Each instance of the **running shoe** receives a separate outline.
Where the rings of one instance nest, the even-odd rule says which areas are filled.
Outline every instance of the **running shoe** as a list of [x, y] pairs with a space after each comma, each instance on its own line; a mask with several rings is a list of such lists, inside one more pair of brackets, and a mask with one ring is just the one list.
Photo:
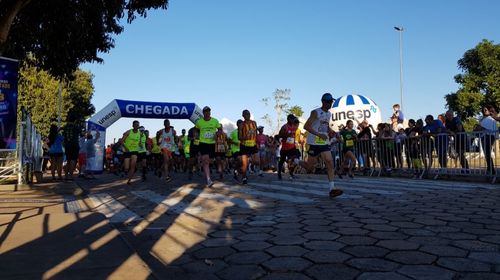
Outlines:
[[246, 185], [247, 184], [247, 180], [248, 180], [246, 177], [242, 179], [242, 184]]
[[215, 184], [214, 183], [213, 181], [209, 179], [208, 181], [207, 179], [207, 187], [211, 187]]
[[170, 176], [169, 177], [168, 175], [165, 179], [165, 180], [167, 183], [173, 180], [172, 179]]
[[334, 198], [343, 194], [343, 191], [339, 189], [332, 189], [331, 191], [330, 189], [329, 196], [330, 198]]

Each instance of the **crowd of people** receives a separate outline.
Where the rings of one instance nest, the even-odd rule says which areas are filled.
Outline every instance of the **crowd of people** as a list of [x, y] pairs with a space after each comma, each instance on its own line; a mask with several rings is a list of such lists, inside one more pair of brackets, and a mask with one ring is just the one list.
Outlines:
[[[379, 123], [375, 129], [367, 120], [349, 120], [336, 131], [332, 130], [330, 109], [335, 100], [329, 92], [321, 96], [321, 106], [311, 112], [301, 131], [299, 127], [300, 120], [291, 113], [277, 135], [264, 135], [264, 127], [250, 119], [250, 110], [242, 110], [242, 119], [237, 121], [237, 129], [226, 135], [217, 119], [211, 116], [211, 108], [206, 106], [202, 109], [203, 115], [187, 132], [183, 128], [179, 136], [168, 119], [164, 119], [164, 127], [152, 135], [136, 120], [117, 142], [107, 146], [105, 154], [105, 167], [109, 171], [126, 178], [127, 184], [132, 184], [137, 171], [141, 171], [141, 178], [144, 182], [150, 172], [170, 183], [175, 173], [187, 172], [190, 180], [195, 172], [204, 177], [208, 188], [214, 184], [214, 176], [220, 181], [227, 175], [245, 186], [248, 182], [248, 172], [263, 177], [263, 171], [270, 170], [277, 173], [278, 180], [283, 179], [283, 172], [288, 171], [290, 179], [295, 179], [297, 172], [315, 172], [319, 162], [327, 175], [331, 198], [341, 195], [343, 191], [335, 187], [334, 177], [346, 175], [352, 178], [354, 167], [365, 171], [377, 164], [387, 171], [404, 166], [415, 170], [415, 177], [432, 163], [432, 152], [436, 153], [440, 168], [446, 168], [449, 149], [451, 145], [463, 169], [470, 169], [465, 155], [469, 142], [462, 121], [450, 111], [438, 119], [429, 114], [424, 120], [406, 120], [398, 104], [393, 105], [394, 112], [389, 123]], [[77, 163], [80, 177], [93, 178], [91, 165], [95, 160], [95, 144], [99, 137], [98, 131], [94, 134], [84, 131], [69, 118], [67, 125], [61, 130], [52, 125], [47, 142], [47, 154], [50, 158], [52, 179], [63, 179], [63, 145], [67, 162], [64, 173], [66, 179], [71, 180]], [[481, 140], [488, 172], [492, 175], [496, 172], [491, 153], [498, 135], [497, 123], [500, 119], [493, 106], [484, 106], [483, 117], [475, 129], [482, 132]]]

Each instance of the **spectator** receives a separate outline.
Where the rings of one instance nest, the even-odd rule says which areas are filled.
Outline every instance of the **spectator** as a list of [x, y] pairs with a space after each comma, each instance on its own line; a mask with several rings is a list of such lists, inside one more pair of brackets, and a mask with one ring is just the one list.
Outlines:
[[438, 158], [439, 163], [441, 168], [447, 168], [447, 158], [448, 136], [446, 132], [446, 129], [442, 122], [438, 119], [435, 120], [432, 115], [427, 115], [425, 119], [426, 125], [423, 130], [424, 135], [428, 135], [434, 138], [434, 142]]
[[487, 104], [483, 109], [483, 117], [478, 125], [475, 130], [479, 130], [484, 133], [481, 137], [481, 143], [483, 150], [487, 166], [487, 170], [490, 175], [496, 175], [496, 170], [492, 158], [491, 153], [495, 143], [498, 133], [497, 121], [493, 118], [492, 113], [495, 114], [495, 110], [493, 106]]
[[95, 160], [96, 152], [95, 145], [100, 135], [99, 131], [96, 131], [96, 134], [94, 139], [93, 136], [91, 132], [89, 131], [86, 136], [85, 148], [86, 152], [87, 159], [86, 160], [86, 172], [87, 178], [94, 179], [93, 171], [95, 164]]
[[64, 145], [66, 157], [67, 162], [65, 170], [65, 180], [73, 180], [73, 174], [76, 167], [77, 161], [79, 154], [79, 137], [81, 129], [81, 126], [76, 123], [76, 117], [74, 113], [70, 113], [67, 118], [67, 123], [63, 130], [64, 141]]
[[445, 126], [449, 134], [453, 136], [454, 140], [453, 148], [454, 148], [460, 161], [461, 167], [465, 169], [469, 169], [469, 165], [467, 160], [465, 156], [467, 141], [467, 136], [464, 129], [461, 119], [457, 116], [453, 116], [453, 111], [450, 110], [445, 113], [446, 121]]
[[63, 156], [64, 156], [63, 147], [64, 138], [59, 132], [59, 128], [54, 124], [52, 124], [49, 131], [49, 153], [51, 164], [51, 168], [52, 180], [56, 180], [55, 174], [57, 170], [58, 180], [62, 180]]
[[400, 109], [400, 105], [398, 104], [394, 104], [393, 107], [393, 114], [391, 118], [391, 125], [393, 130], [396, 131], [397, 131], [397, 125], [399, 124], [403, 124], [404, 122], [404, 115], [402, 111]]

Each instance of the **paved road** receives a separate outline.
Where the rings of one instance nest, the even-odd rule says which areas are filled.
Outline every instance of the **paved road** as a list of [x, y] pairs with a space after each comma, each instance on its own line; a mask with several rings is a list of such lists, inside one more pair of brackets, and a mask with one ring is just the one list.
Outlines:
[[146, 182], [135, 181], [131, 187], [114, 175], [102, 175], [99, 179], [78, 182], [91, 191], [86, 203], [95, 211], [105, 214], [160, 279], [481, 279], [500, 279], [500, 186], [480, 183], [359, 177], [337, 181], [337, 185], [345, 191], [344, 195], [335, 199], [327, 198], [326, 176], [302, 176], [297, 180], [278, 181], [275, 174], [266, 174], [264, 178], [251, 177], [247, 186], [238, 185], [229, 178], [215, 183], [214, 188], [205, 188], [200, 177], [189, 183], [185, 174], [179, 174], [170, 184], [150, 176]]

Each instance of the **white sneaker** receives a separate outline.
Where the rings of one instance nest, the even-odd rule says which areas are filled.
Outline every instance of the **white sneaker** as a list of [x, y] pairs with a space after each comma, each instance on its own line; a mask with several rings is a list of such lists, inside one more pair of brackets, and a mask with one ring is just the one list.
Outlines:
[[207, 187], [212, 187], [214, 183], [213, 181], [209, 179], [208, 181], [207, 179]]

